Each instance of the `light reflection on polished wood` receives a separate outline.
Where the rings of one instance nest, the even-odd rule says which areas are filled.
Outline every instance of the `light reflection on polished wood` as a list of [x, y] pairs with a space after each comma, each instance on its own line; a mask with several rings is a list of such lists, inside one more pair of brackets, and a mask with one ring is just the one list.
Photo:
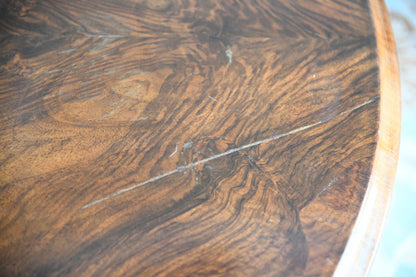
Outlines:
[[339, 262], [363, 201], [378, 147], [377, 132], [382, 129], [383, 83], [379, 83], [378, 51], [368, 4], [361, 1], [157, 1], [134, 0], [66, 1], [33, 1], [1, 1], [0, 40], [0, 186], [0, 275], [76, 276], [105, 275], [125, 276], [262, 276], [331, 275]]

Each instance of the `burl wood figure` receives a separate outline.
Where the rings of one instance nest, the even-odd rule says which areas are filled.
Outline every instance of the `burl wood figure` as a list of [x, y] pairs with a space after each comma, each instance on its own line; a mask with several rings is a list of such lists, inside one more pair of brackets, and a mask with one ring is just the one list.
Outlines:
[[318, 276], [362, 274], [367, 270], [381, 232], [390, 197], [396, 164], [399, 132], [399, 93], [394, 44], [384, 3], [377, 0], [182, 0], [1, 0], [0, 18], [0, 276]]

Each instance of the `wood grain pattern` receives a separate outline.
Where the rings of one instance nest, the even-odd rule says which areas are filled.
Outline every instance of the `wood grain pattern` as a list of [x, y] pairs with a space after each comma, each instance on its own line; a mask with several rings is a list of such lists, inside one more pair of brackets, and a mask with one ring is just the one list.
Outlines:
[[332, 275], [343, 252], [363, 200], [376, 154], [381, 102], [377, 46], [367, 1], [209, 1], [127, 0], [73, 1], [1, 1], [0, 76], [0, 186], [0, 275], [71, 276], [258, 276]]

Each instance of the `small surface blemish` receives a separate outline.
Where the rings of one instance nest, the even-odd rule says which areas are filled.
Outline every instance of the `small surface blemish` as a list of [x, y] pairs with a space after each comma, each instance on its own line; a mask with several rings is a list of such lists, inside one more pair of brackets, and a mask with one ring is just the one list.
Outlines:
[[186, 149], [192, 148], [193, 144], [192, 140], [191, 142], [187, 142], [183, 144], [183, 148]]
[[228, 64], [229, 66], [232, 62], [233, 52], [231, 48], [229, 47], [231, 46], [228, 46], [225, 52], [225, 53], [228, 58]]

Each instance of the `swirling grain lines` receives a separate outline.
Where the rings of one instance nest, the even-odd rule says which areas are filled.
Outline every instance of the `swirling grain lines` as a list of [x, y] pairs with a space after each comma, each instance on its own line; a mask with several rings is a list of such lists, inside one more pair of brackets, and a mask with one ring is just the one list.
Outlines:
[[[232, 0], [228, 1], [112, 0], [36, 1], [13, 1], [0, 26], [10, 38], [0, 42], [1, 69], [6, 73], [1, 91], [6, 95], [1, 102], [2, 132], [6, 135], [6, 166], [0, 165], [0, 173], [8, 173], [11, 179], [6, 182], [4, 211], [20, 210], [0, 222], [0, 234], [10, 239], [0, 246], [2, 263], [0, 269], [12, 273], [17, 263], [20, 274], [46, 275], [81, 274], [153, 276], [157, 275], [288, 276], [288, 272], [313, 275], [306, 263], [322, 276], [333, 269], [342, 250], [366, 183], [366, 177], [377, 136], [377, 66], [374, 40], [366, 3], [357, 1], [325, 1]], [[329, 258], [333, 263], [329, 267], [319, 251], [334, 254]], [[317, 203], [325, 207], [319, 218], [313, 217]], [[21, 245], [22, 238], [35, 246]], [[192, 140], [193, 148], [183, 146]], [[340, 180], [335, 184], [331, 181], [334, 176]]]

